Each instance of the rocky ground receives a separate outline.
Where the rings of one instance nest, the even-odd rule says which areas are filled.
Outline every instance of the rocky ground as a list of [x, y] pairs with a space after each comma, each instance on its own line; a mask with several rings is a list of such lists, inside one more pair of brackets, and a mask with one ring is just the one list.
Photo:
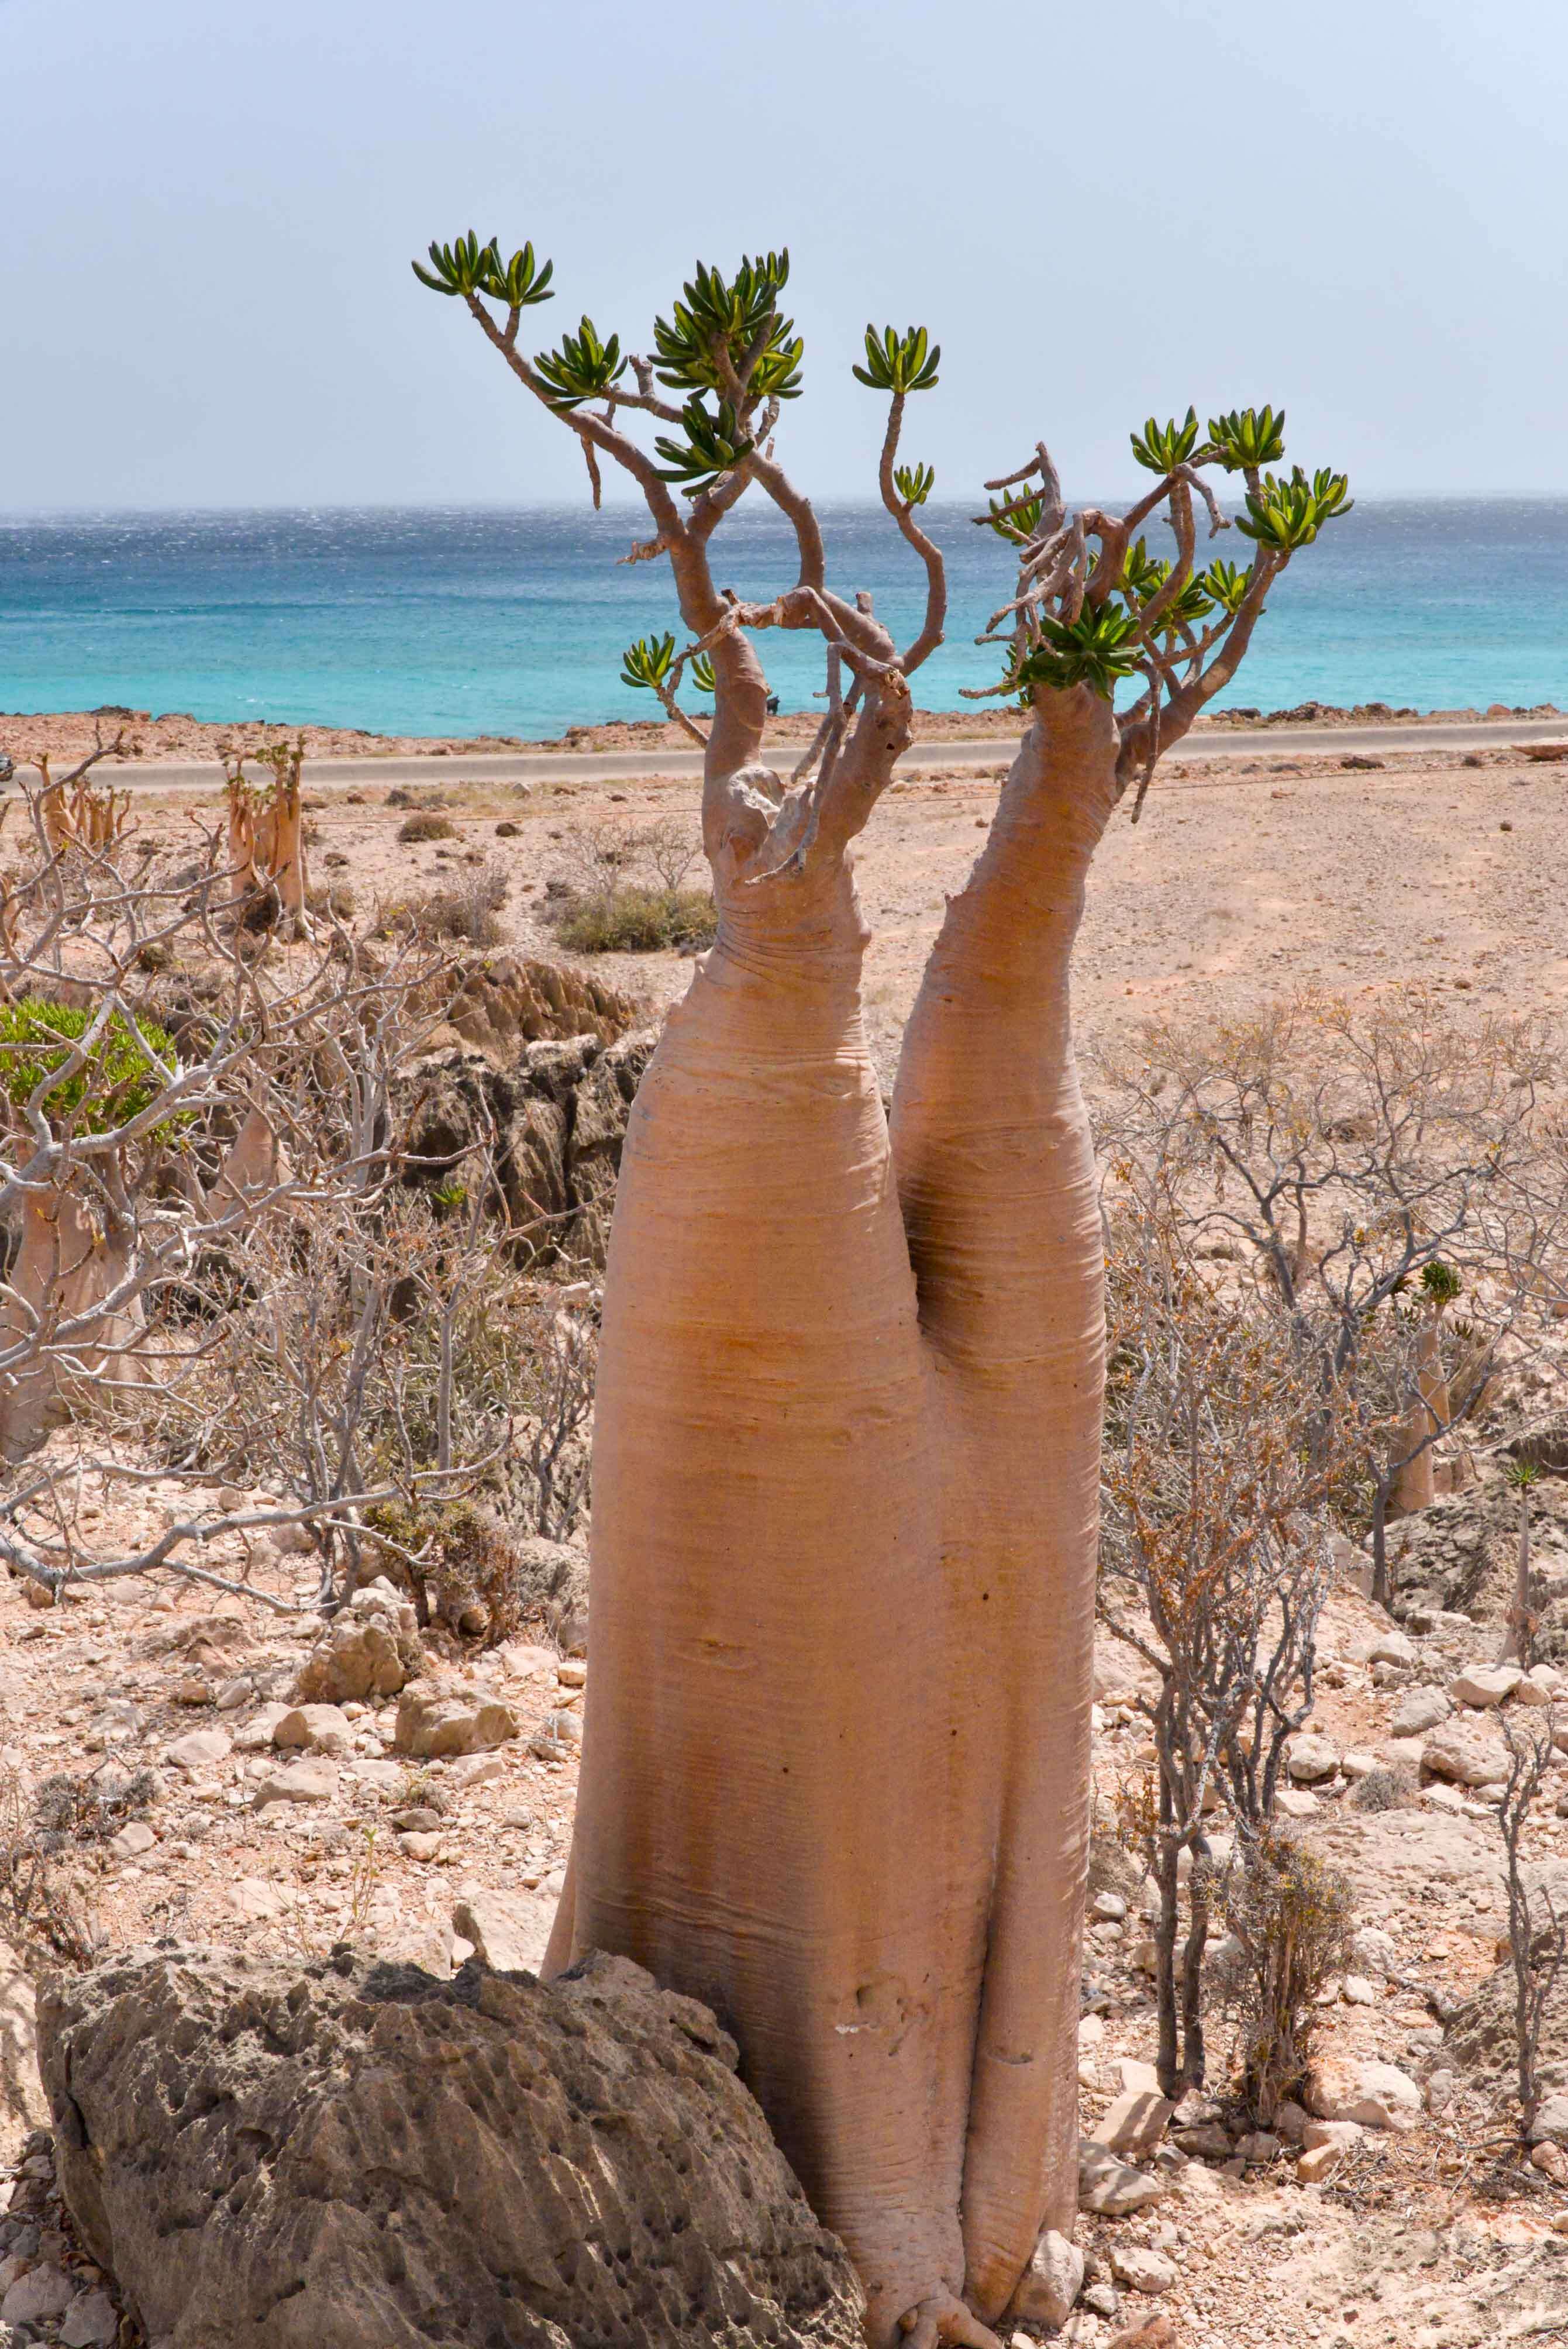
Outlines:
[[[1503, 1921], [1495, 1808], [1501, 1720], [1535, 1715], [1568, 1679], [1493, 1677], [1513, 1515], [1499, 1459], [1480, 1459], [1477, 1481], [1395, 1530], [1396, 1622], [1361, 1596], [1364, 1560], [1350, 1555], [1326, 1622], [1318, 1712], [1297, 1756], [1286, 1807], [1354, 1881], [1359, 1932], [1355, 1964], [1326, 2007], [1318, 2091], [1268, 2139], [1237, 2134], [1222, 2104], [1150, 2116], [1153, 2023], [1144, 1892], [1106, 1837], [1098, 1841], [1082, 2041], [1086, 2281], [1067, 2336], [1088, 2348], [1141, 2326], [1150, 2347], [1454, 2349], [1511, 2340], [1568, 2341], [1568, 2156], [1511, 2161], [1496, 1969]], [[567, 1849], [591, 1650], [571, 1609], [541, 1609], [529, 1633], [485, 1652], [432, 1634], [418, 1659], [396, 1599], [372, 1591], [325, 1646], [320, 1619], [278, 1618], [260, 1599], [309, 1599], [315, 1576], [302, 1554], [264, 1542], [249, 1557], [257, 1603], [154, 1582], [116, 1583], [39, 1610], [18, 1581], [0, 1580], [0, 1788], [31, 1804], [52, 1775], [90, 1781], [96, 1806], [70, 1830], [80, 1917], [108, 1948], [170, 1939], [312, 1962], [341, 1940], [449, 1978], [472, 1952], [501, 1968], [536, 1964]], [[1552, 1007], [1568, 991], [1560, 833], [1568, 772], [1501, 751], [1344, 765], [1328, 752], [1214, 771], [1177, 756], [1136, 831], [1119, 821], [1097, 864], [1078, 968], [1078, 1021], [1093, 1055], [1129, 1050], [1145, 1016], [1240, 1010], [1313, 980], [1367, 997], [1414, 981], [1484, 1010]], [[455, 768], [449, 786], [390, 800], [376, 782], [322, 792], [313, 812], [315, 877], [351, 887], [362, 917], [498, 858], [507, 879], [502, 947], [553, 955], [548, 884], [580, 871], [580, 840], [602, 826], [696, 818], [691, 781], [486, 788]], [[27, 2050], [30, 1991], [14, 1966], [0, 1982], [10, 2215], [0, 2218], [0, 2323], [16, 2342], [127, 2343], [110, 2288], [64, 2222]], [[866, 993], [872, 1043], [887, 1071], [945, 895], [962, 882], [995, 798], [995, 777], [954, 771], [895, 785], [863, 843], [859, 883], [873, 931]], [[1098, 1667], [1097, 1781], [1107, 1804], [1142, 1752], [1137, 1657], [1108, 1642]], [[1535, 1489], [1536, 1537], [1553, 1609], [1545, 1648], [1568, 1671], [1568, 1440]], [[83, 1490], [81, 1527], [108, 1550], [156, 1531], [192, 1496], [151, 1475], [131, 1499]], [[675, 955], [600, 957], [594, 975], [656, 1012], [686, 984], [688, 962]], [[211, 808], [139, 787], [137, 819], [172, 855]], [[1568, 1756], [1532, 1833], [1538, 1863], [1568, 1881]], [[1539, 1366], [1530, 1412], [1546, 1426], [1568, 1406], [1568, 1371], [1556, 1357]], [[399, 843], [408, 809], [442, 800], [456, 830], [447, 840]], [[1368, 1809], [1360, 1792], [1375, 1770], [1395, 1773], [1391, 1806]], [[1568, 2024], [1552, 2085], [1568, 2092]]]

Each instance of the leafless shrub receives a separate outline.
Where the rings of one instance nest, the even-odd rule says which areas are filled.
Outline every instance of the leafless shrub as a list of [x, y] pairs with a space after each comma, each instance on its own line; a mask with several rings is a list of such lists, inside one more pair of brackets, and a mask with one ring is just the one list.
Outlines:
[[1351, 1798], [1354, 1806], [1362, 1811], [1371, 1813], [1417, 1806], [1419, 1796], [1419, 1786], [1416, 1773], [1403, 1766], [1379, 1767], [1367, 1773], [1355, 1786]]
[[[1315, 1441], [1322, 1407], [1312, 1362], [1293, 1347], [1289, 1327], [1248, 1299], [1223, 1296], [1186, 1253], [1184, 1229], [1157, 1192], [1130, 1190], [1109, 1220], [1110, 1371], [1104, 1475], [1104, 1549], [1099, 1609], [1109, 1628], [1153, 1666], [1159, 1692], [1139, 1702], [1150, 1722], [1157, 1760], [1148, 1779], [1123, 1791], [1123, 1834], [1151, 1870], [1161, 1901], [1155, 1933], [1161, 2085], [1170, 2096], [1203, 2081], [1202, 1969], [1209, 1926], [1210, 1872], [1202, 1864], [1206, 1812], [1228, 1809], [1244, 1847], [1267, 1840], [1287, 1742], [1309, 1716], [1314, 1702], [1317, 1623], [1334, 1576], [1326, 1513], [1330, 1495], [1349, 1468], [1359, 1432], [1336, 1420], [1326, 1442]], [[1189, 1930], [1178, 1961], [1181, 1854], [1189, 1854]]]
[[557, 874], [547, 886], [543, 910], [565, 947], [577, 953], [650, 952], [709, 944], [717, 931], [717, 914], [710, 890], [685, 888], [685, 878], [701, 854], [700, 842], [676, 819], [665, 818], [647, 827], [617, 822], [568, 833], [565, 845], [569, 879]]
[[75, 1968], [91, 1963], [102, 1949], [105, 1940], [78, 1860], [78, 1838], [71, 1825], [77, 1816], [75, 1795], [62, 1806], [57, 1780], [46, 1781], [40, 1810], [29, 1797], [22, 1774], [9, 1766], [0, 1769], [0, 1935], [31, 1971], [59, 1963]]
[[369, 1572], [382, 1572], [410, 1593], [422, 1628], [439, 1623], [468, 1638], [495, 1645], [511, 1637], [522, 1627], [523, 1609], [516, 1537], [494, 1511], [469, 1500], [444, 1503], [381, 1503], [366, 1513]]
[[1296, 2093], [1310, 2069], [1323, 1991], [1347, 1966], [1356, 1922], [1349, 1881], [1289, 1834], [1273, 1829], [1243, 1844], [1238, 1865], [1226, 1874], [1220, 1890], [1220, 1908], [1237, 1949], [1226, 1989], [1237, 2019], [1242, 2091], [1251, 2113], [1265, 2127], [1272, 2125], [1282, 2101]]
[[1531, 1888], [1525, 1878], [1524, 1842], [1532, 1807], [1543, 1792], [1554, 1749], [1555, 1713], [1552, 1708], [1524, 1723], [1504, 1715], [1501, 1728], [1510, 1756], [1510, 1773], [1495, 1816], [1503, 1849], [1510, 1956], [1515, 1978], [1515, 2039], [1518, 2090], [1522, 2130], [1527, 2137], [1542, 2100], [1539, 2071], [1541, 2044], [1548, 2008], [1568, 1956], [1568, 1917], [1560, 1915], [1549, 1887], [1542, 1881]]
[[1486, 1410], [1501, 1364], [1539, 1340], [1549, 1301], [1562, 1290], [1568, 1229], [1568, 1177], [1539, 1097], [1557, 1045], [1541, 1020], [1494, 1020], [1462, 1029], [1429, 999], [1412, 989], [1373, 1012], [1311, 994], [1243, 1023], [1146, 1030], [1140, 1064], [1114, 1072], [1105, 1133], [1112, 1160], [1132, 1164], [1164, 1195], [1193, 1255], [1239, 1266], [1232, 1279], [1283, 1320], [1316, 1367], [1324, 1434], [1344, 1414], [1384, 1432], [1367, 1457], [1377, 1598], [1388, 1603], [1386, 1526], [1393, 1507], [1422, 1507], [1433, 1494], [1433, 1448]]

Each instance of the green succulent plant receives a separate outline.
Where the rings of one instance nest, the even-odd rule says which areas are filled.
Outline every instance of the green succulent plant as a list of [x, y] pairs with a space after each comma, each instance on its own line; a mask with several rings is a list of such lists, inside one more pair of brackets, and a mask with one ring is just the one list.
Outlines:
[[894, 484], [906, 505], [913, 509], [926, 502], [934, 486], [934, 468], [918, 463], [913, 466], [906, 465], [896, 468], [893, 475]]
[[601, 341], [592, 319], [584, 314], [577, 335], [564, 334], [558, 349], [535, 354], [534, 367], [557, 395], [552, 403], [558, 410], [571, 410], [589, 399], [606, 395], [624, 375], [628, 361], [621, 355], [619, 337], [612, 333], [607, 343]]
[[673, 633], [650, 638], [640, 638], [627, 647], [624, 655], [621, 682], [633, 688], [659, 690], [667, 683], [674, 663], [676, 645]]
[[[103, 1133], [135, 1118], [155, 1100], [164, 1082], [124, 1017], [114, 1013], [105, 1026], [84, 1065], [45, 1098], [44, 1114], [57, 1126], [71, 1123], [77, 1132]], [[0, 1008], [0, 1085], [14, 1106], [24, 1107], [44, 1077], [64, 1066], [94, 1022], [95, 1011], [30, 997]], [[172, 1038], [162, 1028], [145, 1020], [139, 1023], [149, 1048], [170, 1068], [177, 1064], [179, 1052]]]
[[1107, 700], [1112, 698], [1118, 679], [1138, 673], [1140, 665], [1136, 650], [1137, 624], [1131, 614], [1109, 602], [1098, 610], [1086, 603], [1076, 620], [1047, 616], [1041, 621], [1041, 640], [1016, 667], [1009, 682], [1025, 688], [1041, 683], [1059, 691], [1086, 684]]
[[941, 355], [940, 346], [930, 346], [926, 328], [911, 326], [901, 335], [890, 325], [882, 329], [880, 338], [872, 324], [865, 328], [865, 367], [854, 363], [852, 371], [858, 380], [871, 388], [903, 395], [934, 388], [938, 380], [936, 370]]
[[719, 401], [717, 418], [708, 413], [700, 396], [694, 396], [682, 409], [682, 422], [686, 437], [685, 443], [665, 437], [655, 438], [655, 450], [665, 461], [659, 471], [663, 480], [690, 485], [685, 493], [695, 496], [708, 481], [734, 468], [756, 445], [739, 426], [734, 408], [727, 399]]
[[695, 689], [712, 696], [717, 691], [717, 678], [711, 657], [705, 653], [697, 653], [688, 664], [688, 673]]
[[1198, 421], [1195, 409], [1191, 405], [1184, 420], [1180, 424], [1172, 419], [1161, 426], [1153, 416], [1148, 419], [1142, 432], [1130, 434], [1131, 450], [1138, 462], [1157, 474], [1165, 475], [1191, 458], [1198, 441]]
[[1043, 499], [1037, 494], [1019, 500], [987, 498], [987, 514], [973, 518], [979, 526], [991, 528], [998, 536], [1010, 540], [1015, 532], [1021, 532], [1025, 537], [1032, 535], [1038, 524], [1043, 509]]
[[503, 264], [495, 237], [482, 246], [472, 230], [449, 245], [432, 242], [428, 248], [429, 270], [415, 260], [411, 264], [417, 279], [428, 289], [450, 298], [483, 293], [518, 310], [553, 298], [549, 287], [553, 264], [548, 260], [538, 268], [531, 242]]
[[1276, 413], [1267, 404], [1261, 409], [1233, 410], [1227, 415], [1209, 419], [1209, 439], [1226, 471], [1254, 469], [1278, 461], [1284, 455], [1284, 410]]
[[1325, 469], [1311, 482], [1298, 466], [1286, 480], [1269, 472], [1263, 473], [1257, 490], [1247, 492], [1245, 512], [1235, 517], [1235, 526], [1243, 534], [1267, 548], [1287, 553], [1314, 542], [1324, 523], [1351, 510], [1346, 479]]
[[793, 322], [778, 315], [778, 298], [789, 278], [788, 249], [743, 259], [732, 282], [700, 262], [668, 318], [656, 317], [654, 331], [659, 380], [668, 387], [691, 391], [725, 391], [728, 382], [715, 347], [723, 350], [730, 369], [738, 376], [760, 337], [763, 344], [753, 363], [748, 388], [764, 397], [786, 399], [799, 396], [804, 345], [793, 332]]
[[1248, 583], [1247, 574], [1237, 566], [1222, 559], [1216, 559], [1202, 575], [1202, 585], [1213, 605], [1233, 616], [1238, 611], [1246, 593]]

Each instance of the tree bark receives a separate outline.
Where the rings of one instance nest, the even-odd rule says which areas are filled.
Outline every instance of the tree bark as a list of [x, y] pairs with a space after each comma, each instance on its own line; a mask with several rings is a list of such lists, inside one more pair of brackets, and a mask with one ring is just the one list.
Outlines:
[[1418, 1335], [1417, 1397], [1398, 1441], [1406, 1455], [1397, 1471], [1393, 1501], [1398, 1515], [1412, 1514], [1431, 1506], [1435, 1499], [1435, 1438], [1449, 1425], [1449, 1411], [1448, 1386], [1442, 1371], [1438, 1310], [1429, 1308], [1422, 1314]]
[[[15, 1297], [0, 1300], [0, 1345], [8, 1347], [27, 1340], [44, 1323], [54, 1329], [86, 1315], [120, 1286], [131, 1268], [129, 1237], [111, 1228], [100, 1234], [89, 1213], [67, 1191], [26, 1199], [19, 1246], [6, 1281]], [[58, 1351], [46, 1350], [11, 1372], [0, 1392], [0, 1458], [14, 1462], [36, 1447], [60, 1413], [62, 1392], [69, 1383], [70, 1369]], [[93, 1376], [145, 1326], [139, 1301], [90, 1319], [70, 1343], [69, 1356], [86, 1376]], [[116, 1378], [137, 1376], [136, 1364], [121, 1360], [115, 1364]]]
[[864, 932], [844, 852], [908, 736], [903, 679], [872, 690], [821, 804], [819, 843], [799, 869], [752, 885], [768, 838], [790, 836], [781, 786], [756, 764], [742, 644], [713, 730], [704, 824], [720, 914], [717, 941], [667, 1022], [628, 1126], [607, 1270], [596, 1412], [591, 1601], [594, 1663], [573, 1857], [547, 1965], [606, 1947], [712, 2005], [740, 2043], [743, 2070], [821, 2219], [843, 2238], [868, 2288], [870, 2341], [891, 2345], [907, 2310], [962, 2292], [983, 2317], [1005, 2307], [1046, 2223], [1071, 2231], [1076, 2207], [1076, 2074], [1103, 1333], [1099, 1226], [1088, 1132], [1068, 1040], [1067, 968], [1090, 853], [1114, 802], [1114, 734], [1106, 705], [1067, 696], [1029, 733], [969, 887], [952, 905], [906, 1038], [891, 1147], [859, 1010]]
[[968, 1967], [984, 1952], [963, 2192], [967, 2298], [982, 2317], [1002, 2311], [1044, 2225], [1070, 2235], [1076, 2219], [1077, 2025], [1088, 1837], [1093, 1625], [1104, 1370], [1103, 1252], [1093, 1149], [1071, 1046], [1068, 972], [1091, 857], [1116, 802], [1117, 737], [1109, 704], [1081, 688], [1043, 697], [1005, 785], [987, 844], [965, 891], [951, 903], [905, 1034], [892, 1114], [894, 1157], [936, 1390], [942, 1493], [942, 1577], [954, 1611], [952, 1755], [959, 1917]]

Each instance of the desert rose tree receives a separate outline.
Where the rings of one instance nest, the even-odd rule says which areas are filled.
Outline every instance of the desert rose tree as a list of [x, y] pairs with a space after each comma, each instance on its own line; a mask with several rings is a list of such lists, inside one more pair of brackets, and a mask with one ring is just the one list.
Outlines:
[[[643, 1081], [627, 1137], [606, 1277], [593, 1466], [593, 1678], [573, 1853], [550, 1952], [554, 1968], [593, 1947], [624, 1953], [713, 2007], [739, 2039], [745, 2073], [821, 2218], [847, 2241], [868, 2291], [871, 2342], [990, 2344], [1044, 2225], [1071, 2232], [1076, 2207], [1076, 2030], [1089, 1785], [1089, 1712], [1104, 1330], [1100, 1226], [1090, 1136], [1071, 1053], [1068, 970], [1090, 857], [1114, 812], [1237, 668], [1279, 571], [1347, 501], [1341, 478], [1277, 474], [1283, 419], [1266, 409], [1145, 428], [1133, 450], [1157, 479], [1126, 515], [1067, 510], [1046, 448], [992, 488], [987, 523], [1018, 549], [1018, 585], [985, 632], [1029, 720], [969, 885], [950, 905], [905, 1035], [889, 1133], [862, 1029], [859, 988], [865, 933], [851, 853], [912, 737], [911, 676], [943, 638], [944, 563], [919, 520], [933, 474], [899, 461], [907, 400], [934, 386], [939, 355], [923, 329], [868, 331], [861, 380], [888, 398], [881, 499], [927, 574], [924, 624], [902, 649], [861, 595], [831, 585], [817, 517], [774, 453], [779, 415], [800, 390], [802, 347], [780, 308], [786, 254], [696, 273], [640, 358], [586, 319], [553, 350], [524, 354], [522, 314], [549, 295], [550, 265], [469, 236], [416, 265], [422, 283], [461, 302], [524, 387], [579, 439], [595, 492], [606, 460], [638, 484], [654, 528], [634, 556], [668, 563], [688, 646], [643, 640], [626, 664], [672, 710], [688, 664], [712, 664], [702, 822], [719, 928]], [[828, 705], [815, 744], [786, 781], [762, 757], [768, 687], [755, 640], [772, 628], [816, 631], [825, 646]], [[799, 576], [769, 603], [744, 604], [715, 585], [709, 548], [723, 517], [750, 491], [772, 500], [794, 525]], [[1241, 474], [1251, 564], [1199, 566], [1197, 513], [1223, 526], [1204, 473]], [[1174, 557], [1154, 560], [1139, 533], [1166, 517]]]

